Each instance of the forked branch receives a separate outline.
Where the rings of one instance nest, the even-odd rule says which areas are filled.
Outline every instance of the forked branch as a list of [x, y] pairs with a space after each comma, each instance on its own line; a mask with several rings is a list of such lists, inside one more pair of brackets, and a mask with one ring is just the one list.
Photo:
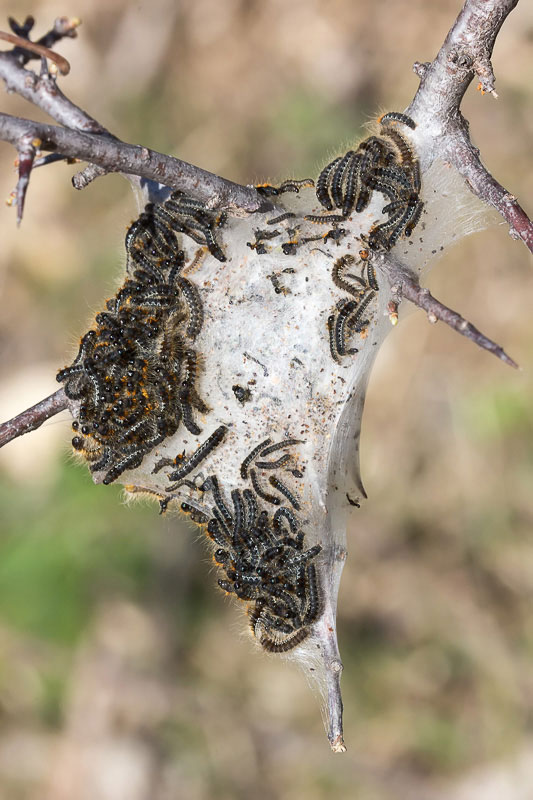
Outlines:
[[[197, 198], [210, 207], [230, 210], [234, 213], [252, 213], [266, 206], [264, 199], [251, 187], [246, 187], [215, 175], [179, 159], [146, 148], [122, 142], [97, 121], [65, 96], [57, 85], [56, 76], [48, 69], [44, 57], [39, 75], [23, 66], [26, 62], [38, 55], [17, 45], [12, 51], [0, 53], [0, 78], [4, 80], [8, 91], [16, 93], [45, 112], [61, 126], [42, 125], [27, 119], [18, 119], [5, 114], [0, 115], [0, 139], [13, 144], [20, 153], [21, 142], [33, 139], [41, 141], [40, 149], [69, 158], [77, 158], [102, 169], [91, 171], [91, 179], [106, 172], [120, 172], [159, 182], [176, 189], [180, 189]], [[39, 46], [46, 49], [40, 55], [47, 55], [51, 46], [62, 37], [72, 35], [79, 21], [59, 18], [51, 31], [39, 40]], [[22, 27], [11, 21], [12, 27], [19, 39], [28, 36], [33, 24], [32, 18], [28, 18]], [[82, 188], [90, 181], [81, 179], [77, 181], [76, 188]]]
[[494, 87], [495, 79], [491, 59], [496, 37], [508, 14], [516, 7], [518, 0], [467, 0], [435, 60], [431, 64], [414, 63], [414, 71], [421, 78], [420, 87], [406, 112], [420, 124], [430, 128], [433, 138], [433, 156], [439, 155], [452, 164], [465, 179], [471, 191], [483, 201], [493, 206], [509, 224], [511, 236], [522, 240], [533, 253], [533, 224], [514, 196], [503, 187], [488, 171], [481, 162], [478, 151], [471, 142], [467, 122], [459, 110], [462, 99], [470, 83], [476, 76], [479, 80], [478, 87], [482, 93], [497, 97]]

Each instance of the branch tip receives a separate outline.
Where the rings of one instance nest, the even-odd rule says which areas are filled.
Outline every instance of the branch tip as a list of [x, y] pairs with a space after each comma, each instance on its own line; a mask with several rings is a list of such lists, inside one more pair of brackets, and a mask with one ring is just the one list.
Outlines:
[[427, 287], [421, 287], [416, 275], [395, 257], [389, 253], [382, 252], [375, 253], [372, 257], [377, 267], [386, 276], [395, 299], [388, 306], [389, 314], [394, 318], [394, 306], [404, 298], [426, 312], [428, 321], [433, 325], [439, 320], [469, 339], [475, 344], [491, 353], [511, 367], [518, 369], [518, 364], [506, 354], [502, 347], [487, 337], [465, 318], [435, 298]]
[[346, 753], [347, 749], [342, 736], [338, 736], [330, 743], [332, 752], [335, 753]]
[[478, 346], [490, 352], [502, 361], [513, 368], [518, 369], [518, 364], [506, 354], [502, 347], [487, 337], [466, 319], [432, 296], [429, 290], [421, 288], [417, 282], [404, 280], [400, 291], [404, 297], [418, 307], [426, 311], [428, 321], [433, 325], [439, 320], [469, 339]]
[[0, 448], [16, 438], [37, 429], [48, 419], [66, 409], [68, 406], [67, 398], [62, 388], [51, 395], [13, 418], [0, 425]]
[[89, 164], [88, 166], [74, 175], [71, 180], [74, 188], [78, 190], [81, 190], [85, 188], [92, 182], [98, 178], [109, 173], [109, 170], [94, 164]]

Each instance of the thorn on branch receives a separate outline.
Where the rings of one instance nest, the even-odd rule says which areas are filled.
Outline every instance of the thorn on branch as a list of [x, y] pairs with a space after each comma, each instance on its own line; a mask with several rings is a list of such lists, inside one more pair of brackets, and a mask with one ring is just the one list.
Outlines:
[[519, 368], [517, 363], [509, 357], [501, 347], [487, 337], [463, 317], [433, 297], [429, 289], [420, 287], [416, 280], [404, 279], [401, 285], [401, 295], [414, 304], [427, 312], [428, 319], [432, 324], [440, 320], [482, 348], [492, 353], [505, 363], [517, 369]]
[[30, 408], [24, 411], [12, 419], [0, 424], [0, 448], [9, 442], [18, 437], [37, 429], [48, 419], [69, 407], [68, 406], [67, 398], [62, 388]]
[[37, 149], [41, 144], [41, 140], [30, 136], [24, 136], [20, 141], [18, 148], [18, 180], [15, 193], [17, 212], [17, 225], [20, 225], [22, 220], [26, 195]]
[[389, 254], [378, 253], [373, 256], [377, 267], [387, 276], [392, 292], [399, 303], [403, 297], [418, 307], [426, 311], [429, 322], [433, 324], [440, 320], [482, 348], [490, 352], [505, 363], [517, 369], [519, 368], [518, 364], [508, 356], [502, 348], [483, 334], [473, 325], [461, 315], [448, 307], [435, 298], [427, 288], [421, 287], [416, 276], [407, 268]]

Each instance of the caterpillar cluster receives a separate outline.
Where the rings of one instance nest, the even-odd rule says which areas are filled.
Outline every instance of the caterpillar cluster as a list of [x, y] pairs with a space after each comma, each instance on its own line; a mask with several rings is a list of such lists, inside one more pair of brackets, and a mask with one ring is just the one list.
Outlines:
[[402, 235], [410, 236], [420, 219], [423, 209], [423, 203], [419, 198], [421, 186], [419, 162], [406, 138], [398, 131], [396, 122], [413, 129], [417, 126], [409, 117], [398, 112], [390, 112], [380, 117], [380, 136], [374, 135], [364, 140], [356, 150], [349, 150], [345, 155], [337, 157], [322, 170], [316, 183], [316, 196], [323, 207], [329, 211], [340, 209], [342, 213], [329, 215], [310, 215], [305, 218], [312, 222], [333, 223], [340, 222], [351, 214], [354, 209], [358, 214], [366, 209], [371, 200], [374, 190], [384, 195], [389, 201], [381, 211], [388, 216], [387, 220], [371, 229], [368, 239], [369, 248], [390, 250]]
[[158, 218], [159, 225], [175, 232], [180, 232], [186, 235], [198, 244], [206, 246], [214, 257], [221, 262], [225, 262], [226, 258], [216, 238], [216, 230], [226, 222], [226, 212], [218, 213], [207, 209], [201, 201], [190, 197], [180, 191], [174, 191], [164, 203], [153, 206]]
[[[168, 488], [170, 492], [184, 484], [199, 491], [211, 493], [214, 503], [207, 515], [187, 502], [181, 503], [181, 509], [200, 525], [206, 525], [207, 534], [216, 548], [213, 555], [215, 562], [226, 574], [217, 582], [223, 590], [248, 604], [248, 614], [253, 634], [265, 650], [276, 653], [286, 652], [301, 643], [310, 633], [310, 626], [320, 615], [320, 594], [318, 578], [314, 561], [321, 551], [319, 544], [305, 550], [305, 535], [293, 510], [301, 509], [298, 500], [283, 482], [273, 474], [269, 482], [276, 493], [267, 492], [259, 481], [258, 471], [274, 471], [286, 466], [292, 456], [286, 452], [273, 460], [266, 460], [273, 454], [299, 443], [297, 439], [285, 439], [273, 445], [269, 438], [253, 449], [241, 464], [240, 473], [242, 480], [251, 479], [251, 488], [231, 490], [231, 508], [224, 497], [216, 475], [209, 475], [200, 486], [183, 478], [225, 437], [227, 429], [222, 425], [187, 459], [162, 460], [156, 467], [173, 466], [177, 470], [168, 475], [169, 480], [181, 479], [181, 484]], [[261, 499], [277, 507], [273, 515], [261, 506]], [[302, 477], [301, 470], [289, 469], [292, 476]], [[292, 508], [282, 505], [282, 500], [288, 500]]]
[[330, 352], [333, 360], [339, 363], [342, 356], [353, 355], [358, 352], [357, 348], [347, 346], [347, 340], [352, 333], [360, 332], [369, 324], [369, 320], [365, 318], [365, 313], [375, 297], [379, 287], [374, 269], [368, 258], [368, 250], [364, 249], [359, 251], [359, 257], [363, 267], [360, 275], [345, 271], [357, 264], [357, 260], [353, 255], [347, 254], [336, 260], [332, 269], [332, 280], [335, 285], [350, 295], [350, 299], [343, 299], [332, 314], [327, 318]]
[[[126, 470], [138, 467], [147, 453], [176, 431], [181, 421], [192, 435], [201, 434], [194, 412], [206, 413], [208, 409], [195, 388], [198, 366], [198, 355], [192, 346], [201, 329], [203, 321], [202, 305], [196, 286], [181, 274], [185, 259], [174, 232], [185, 227], [177, 221], [176, 206], [183, 209], [185, 201], [181, 193], [175, 193], [164, 204], [148, 205], [126, 234], [127, 279], [115, 296], [107, 301], [106, 310], [96, 315], [93, 327], [82, 337], [78, 353], [72, 364], [57, 373], [57, 381], [63, 383], [66, 396], [81, 403], [72, 427], [76, 434], [71, 445], [86, 458], [92, 472], [107, 470], [102, 483], [108, 484], [114, 481]], [[198, 201], [187, 198], [193, 208]]]
[[280, 505], [272, 516], [259, 506], [257, 493], [248, 488], [231, 492], [231, 511], [222, 496], [216, 476], [211, 475], [201, 488], [212, 491], [215, 503], [207, 527], [207, 534], [217, 547], [213, 559], [225, 571], [225, 578], [218, 580], [220, 588], [248, 603], [248, 613], [252, 632], [264, 649], [274, 653], [286, 652], [303, 642], [310, 633], [309, 627], [320, 615], [320, 594], [317, 572], [313, 561], [321, 551], [320, 544], [305, 550], [305, 536], [296, 517], [291, 509]]

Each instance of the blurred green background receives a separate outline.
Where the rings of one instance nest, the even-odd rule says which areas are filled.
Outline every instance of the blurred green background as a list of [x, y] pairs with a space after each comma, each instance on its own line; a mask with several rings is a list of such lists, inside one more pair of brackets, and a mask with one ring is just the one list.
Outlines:
[[[119, 487], [94, 487], [86, 470], [71, 460], [69, 419], [62, 415], [0, 453], [0, 797], [10, 800], [204, 800], [329, 798], [451, 800], [520, 800], [533, 797], [533, 355], [531, 258], [501, 225], [464, 241], [446, 256], [428, 280], [433, 291], [503, 345], [524, 369], [516, 373], [441, 325], [430, 326], [419, 312], [404, 320], [382, 349], [370, 384], [363, 430], [362, 469], [369, 500], [353, 519], [338, 611], [348, 752], [341, 757], [330, 754], [316, 701], [296, 669], [253, 651], [240, 610], [223, 600], [198, 531], [144, 504], [124, 505]], [[404, 109], [418, 86], [410, 65], [433, 58], [460, 7], [458, 0], [181, 0], [2, 3], [2, 18], [35, 14], [39, 35], [62, 13], [82, 17], [79, 38], [60, 45], [73, 70], [60, 84], [67, 94], [118, 136], [183, 158], [239, 182], [314, 175], [332, 152], [360, 132], [360, 126], [382, 109]], [[110, 175], [77, 194], [69, 182], [74, 168], [58, 165], [34, 173], [20, 231], [12, 209], [1, 209], [0, 417], [5, 419], [55, 390], [55, 371], [67, 362], [90, 317], [121, 279], [124, 230], [137, 211], [126, 180]], [[532, 211], [533, 5], [523, 0], [501, 29], [494, 56], [499, 101], [470, 90], [463, 106], [475, 141], [492, 173]], [[12, 148], [0, 146], [0, 197], [7, 197], [15, 183]], [[3, 111], [45, 118], [16, 97], [4, 94]]]

